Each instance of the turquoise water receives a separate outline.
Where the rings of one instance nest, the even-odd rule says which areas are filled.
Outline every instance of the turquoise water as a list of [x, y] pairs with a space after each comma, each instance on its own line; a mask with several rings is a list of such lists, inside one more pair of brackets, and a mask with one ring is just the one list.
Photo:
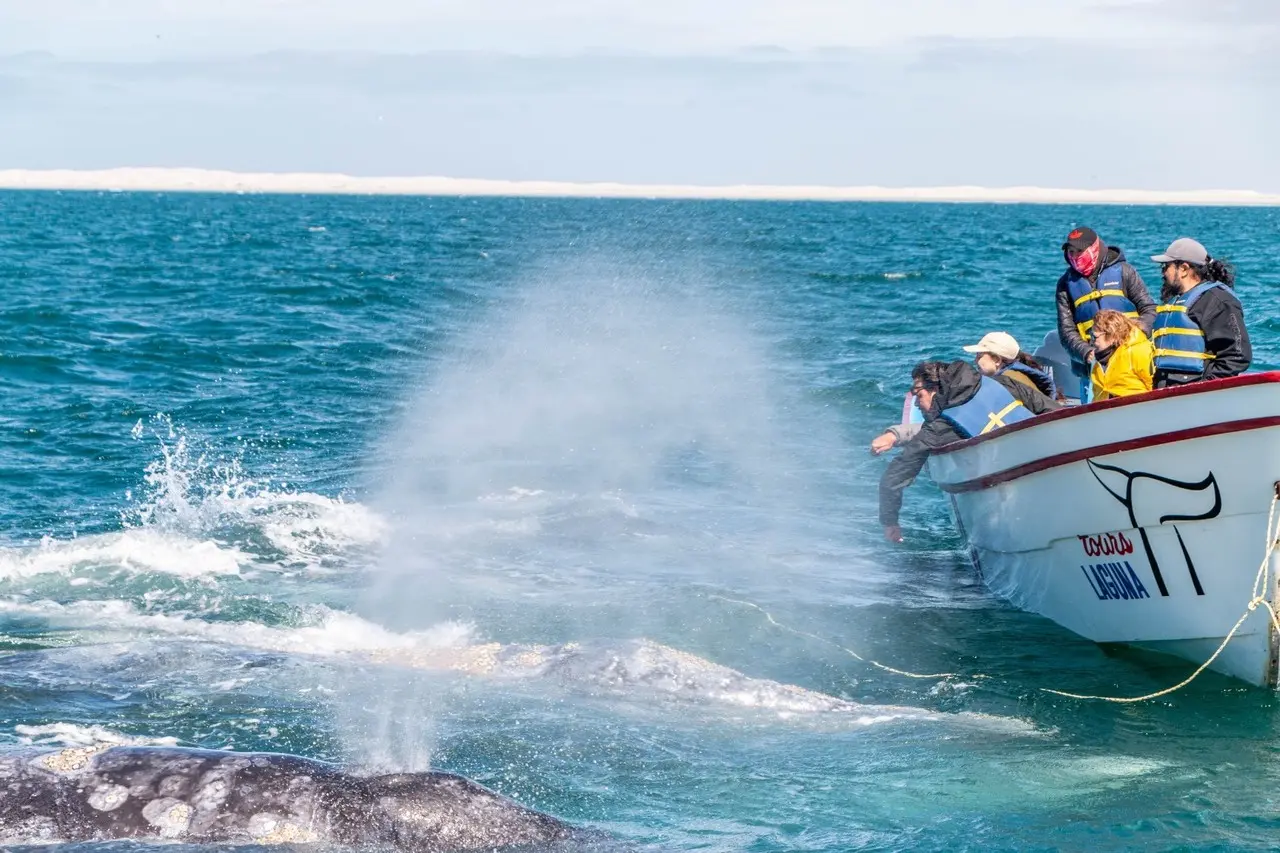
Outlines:
[[[884, 463], [864, 449], [881, 426], [898, 418], [911, 364], [926, 356], [953, 356], [988, 329], [1009, 329], [1029, 348], [1051, 327], [1062, 234], [1089, 223], [1140, 260], [1187, 232], [1237, 263], [1259, 368], [1278, 367], [1274, 257], [1280, 211], [1235, 209], [0, 193], [0, 477], [0, 744], [132, 742], [291, 752], [366, 768], [453, 769], [526, 803], [651, 849], [707, 851], [1273, 849], [1280, 826], [1280, 707], [1273, 694], [1210, 674], [1163, 700], [1128, 706], [1065, 700], [1040, 688], [1134, 696], [1178, 682], [1192, 667], [1174, 660], [1099, 647], [989, 597], [967, 565], [937, 489], [924, 480], [908, 492], [901, 548], [880, 541], [875, 487]], [[849, 651], [907, 671], [954, 674], [912, 679], [864, 663]]]

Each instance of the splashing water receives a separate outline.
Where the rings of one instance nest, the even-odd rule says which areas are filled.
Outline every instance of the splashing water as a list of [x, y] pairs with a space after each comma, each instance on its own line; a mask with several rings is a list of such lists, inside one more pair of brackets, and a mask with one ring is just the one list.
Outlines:
[[[245, 474], [241, 458], [219, 459], [207, 448], [200, 448], [186, 431], [176, 427], [166, 414], [154, 416], [150, 432], [158, 442], [160, 456], [146, 466], [142, 496], [121, 517], [125, 528], [149, 528], [187, 536], [260, 537], [279, 553], [280, 563], [319, 566], [325, 557], [352, 548], [367, 548], [380, 542], [388, 532], [387, 522], [366, 507], [317, 494], [292, 490], [287, 483], [274, 484], [271, 480], [260, 481]], [[131, 433], [138, 439], [145, 434], [140, 420]]]
[[37, 545], [0, 549], [0, 582], [43, 576], [63, 576], [76, 586], [118, 573], [204, 579], [241, 574], [247, 570], [301, 569], [326, 572], [344, 569], [381, 544], [390, 529], [383, 517], [361, 504], [291, 488], [288, 484], [247, 476], [238, 456], [226, 457], [199, 443], [163, 413], [150, 419], [149, 428], [139, 419], [129, 434], [136, 441], [154, 437], [159, 453], [145, 468], [140, 489], [126, 492], [127, 506], [119, 513], [120, 531], [58, 539], [45, 535]]

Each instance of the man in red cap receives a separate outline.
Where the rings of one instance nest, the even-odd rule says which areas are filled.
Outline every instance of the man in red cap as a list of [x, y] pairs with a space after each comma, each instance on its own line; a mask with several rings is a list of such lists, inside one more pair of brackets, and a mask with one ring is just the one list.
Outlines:
[[1082, 402], [1088, 402], [1089, 374], [1095, 353], [1090, 334], [1094, 317], [1102, 309], [1116, 310], [1138, 321], [1145, 333], [1150, 334], [1156, 318], [1156, 305], [1140, 275], [1126, 260], [1122, 250], [1105, 244], [1092, 228], [1080, 227], [1071, 231], [1062, 247], [1068, 268], [1058, 281], [1056, 294], [1059, 336], [1072, 361], [1073, 372], [1082, 378]]

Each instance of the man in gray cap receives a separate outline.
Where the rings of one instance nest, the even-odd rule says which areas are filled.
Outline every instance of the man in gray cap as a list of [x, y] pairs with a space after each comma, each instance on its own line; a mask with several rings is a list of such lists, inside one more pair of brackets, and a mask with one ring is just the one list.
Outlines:
[[1152, 335], [1154, 347], [1155, 387], [1163, 387], [1239, 375], [1250, 366], [1252, 353], [1241, 304], [1233, 292], [1234, 271], [1222, 261], [1212, 258], [1202, 244], [1190, 238], [1178, 238], [1161, 254], [1151, 257], [1161, 266], [1164, 283], [1161, 295], [1162, 301]]

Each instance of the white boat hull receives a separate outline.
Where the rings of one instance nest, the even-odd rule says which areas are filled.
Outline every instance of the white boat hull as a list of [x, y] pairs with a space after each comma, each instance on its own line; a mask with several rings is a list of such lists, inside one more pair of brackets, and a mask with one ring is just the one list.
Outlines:
[[[1040, 614], [1093, 641], [1129, 643], [1174, 654], [1199, 664], [1208, 659], [1247, 609], [1267, 548], [1268, 516], [1280, 477], [1280, 374], [1257, 374], [1065, 410], [946, 448], [930, 458], [930, 473], [951, 498], [956, 519], [970, 543], [973, 560], [990, 590], [1022, 609]], [[1265, 607], [1251, 613], [1211, 668], [1256, 684], [1275, 685], [1277, 643]], [[1274, 587], [1261, 591], [1268, 600], [1275, 601]]]

